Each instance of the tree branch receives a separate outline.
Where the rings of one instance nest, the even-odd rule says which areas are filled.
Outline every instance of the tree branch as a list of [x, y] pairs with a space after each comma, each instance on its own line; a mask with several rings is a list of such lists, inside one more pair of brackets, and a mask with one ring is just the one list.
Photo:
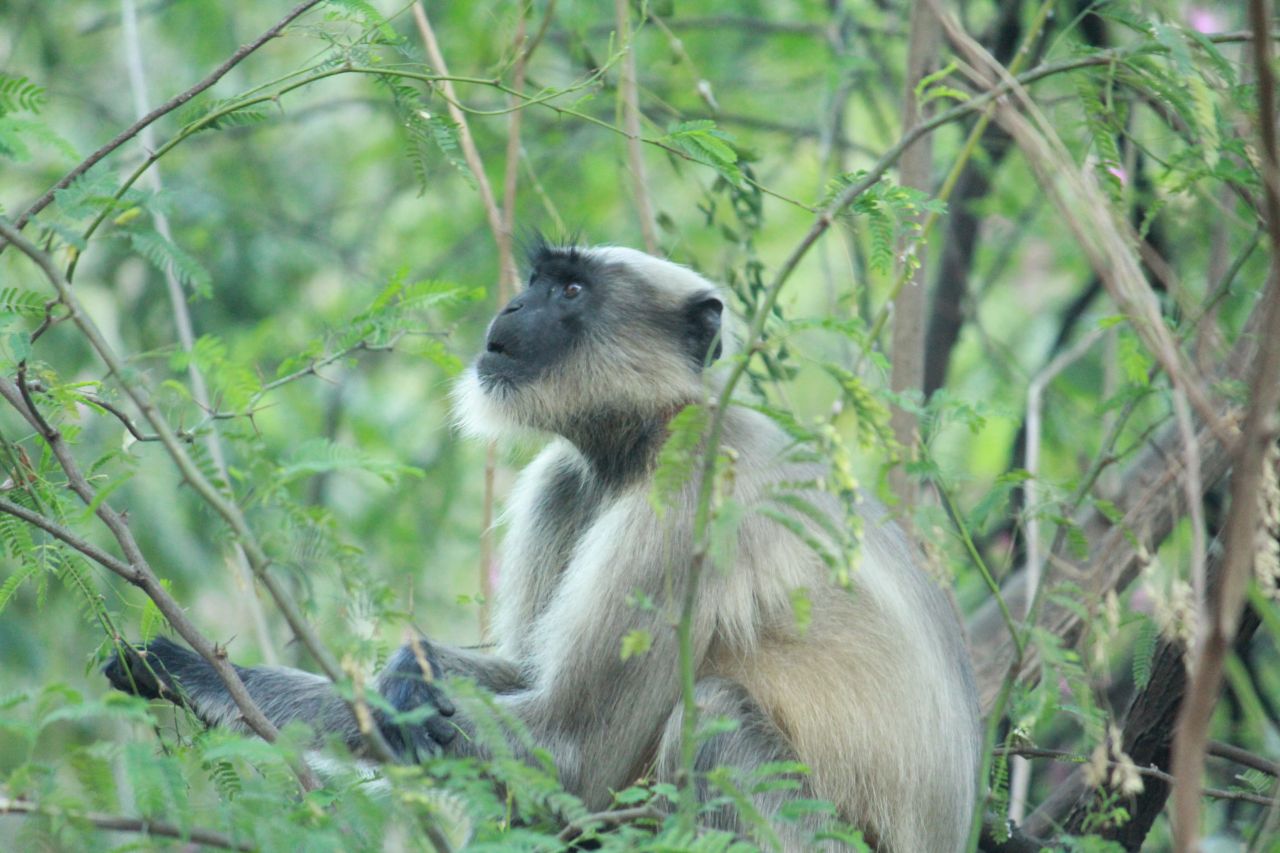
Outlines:
[[615, 0], [615, 21], [620, 48], [624, 51], [621, 66], [619, 94], [624, 115], [624, 128], [626, 135], [626, 146], [638, 219], [646, 250], [653, 255], [658, 251], [657, 237], [654, 228], [654, 215], [649, 196], [641, 143], [636, 62], [636, 43], [630, 24], [630, 5], [628, 0]]
[[[187, 483], [228, 525], [243, 548], [256, 577], [265, 586], [301, 644], [310, 652], [330, 680], [338, 683], [344, 678], [342, 669], [304, 617], [280, 582], [269, 571], [270, 560], [236, 504], [222, 493], [203, 474], [141, 384], [131, 380], [129, 371], [81, 306], [70, 285], [49, 256], [31, 243], [10, 224], [0, 219], [0, 237], [4, 237], [43, 271], [77, 328], [150, 425]], [[121, 545], [130, 564], [145, 569], [143, 590], [160, 606], [163, 599], [167, 604], [160, 610], [192, 647], [218, 670], [236, 700], [252, 729], [270, 741], [277, 731], [252, 702], [225, 655], [202, 637], [172, 598], [162, 588], [138, 548], [124, 520], [101, 500], [96, 511]], [[82, 500], [88, 505], [94, 505], [93, 492], [81, 475], [77, 484], [71, 473], [78, 470], [64, 442], [25, 398], [25, 385], [0, 378], [0, 394], [22, 412], [48, 442]], [[384, 762], [394, 761], [394, 754], [378, 731], [367, 740], [372, 756]], [[309, 770], [300, 767], [304, 780], [315, 781]]]
[[93, 153], [69, 172], [44, 194], [25, 209], [14, 222], [14, 227], [20, 232], [31, 219], [50, 204], [59, 190], [64, 189], [104, 158], [161, 117], [176, 109], [215, 84], [233, 68], [266, 43], [277, 36], [286, 26], [322, 0], [303, 0], [274, 25], [253, 41], [240, 47], [234, 54], [198, 83], [143, 116]]
[[146, 836], [170, 838], [205, 846], [238, 851], [254, 851], [255, 847], [249, 843], [236, 841], [227, 835], [203, 828], [193, 828], [185, 829], [167, 822], [141, 818], [134, 818], [95, 812], [77, 812], [20, 800], [0, 798], [0, 814], [53, 817], [74, 822], [86, 822], [97, 828], [108, 831], [128, 832]]
[[[1199, 642], [1189, 694], [1180, 711], [1173, 751], [1173, 767], [1176, 778], [1173, 829], [1175, 851], [1189, 851], [1197, 847], [1199, 811], [1195, 793], [1202, 773], [1209, 724], [1218, 696], [1227, 652], [1236, 628], [1257, 549], [1257, 539], [1261, 513], [1259, 504], [1267, 455], [1273, 452], [1276, 410], [1280, 400], [1280, 255], [1280, 164], [1277, 160], [1275, 93], [1270, 40], [1258, 36], [1253, 41], [1259, 115], [1259, 128], [1267, 229], [1272, 253], [1267, 282], [1261, 305], [1260, 352], [1252, 370], [1248, 408], [1234, 460], [1230, 508], [1225, 532], [1223, 577], [1219, 593], [1210, 611], [1210, 621], [1197, 632]], [[1268, 0], [1249, 0], [1250, 21], [1256, 37], [1267, 31], [1271, 14]]]

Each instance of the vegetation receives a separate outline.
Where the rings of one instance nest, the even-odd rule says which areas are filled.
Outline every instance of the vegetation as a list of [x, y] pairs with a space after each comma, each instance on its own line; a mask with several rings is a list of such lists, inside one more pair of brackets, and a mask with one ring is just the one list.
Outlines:
[[[1275, 436], [1280, 374], [1280, 197], [1270, 4], [1157, 0], [862, 0], [434, 3], [315, 0], [286, 4], [33, 0], [6, 4], [0, 23], [0, 603], [0, 846], [26, 850], [202, 846], [242, 850], [559, 849], [582, 837], [601, 849], [768, 850], [767, 823], [749, 840], [700, 830], [670, 814], [680, 790], [641, 779], [597, 815], [558, 785], [552, 762], [436, 760], [368, 773], [340, 759], [320, 775], [307, 760], [310, 733], [243, 714], [259, 739], [205, 729], [182, 713], [109, 691], [98, 670], [122, 643], [173, 632], [216, 664], [286, 663], [326, 674], [357, 708], [376, 701], [362, 682], [412, 630], [455, 642], [480, 642], [496, 576], [494, 512], [531, 447], [485, 448], [450, 430], [449, 383], [479, 343], [489, 315], [519, 286], [518, 241], [532, 230], [647, 248], [693, 266], [731, 290], [744, 345], [730, 363], [731, 390], [829, 461], [852, 516], [824, 557], [837, 575], [857, 577], [858, 490], [888, 502], [924, 543], [930, 568], [966, 616], [988, 725], [984, 801], [971, 846], [997, 850], [1280, 849], [1280, 465]], [[699, 440], [718, 432], [717, 406], [676, 417], [658, 483], [706, 472], [701, 531], [713, 564], [746, 510], [718, 497], [733, 456]], [[751, 810], [726, 773], [710, 773], [720, 804]], [[496, 706], [472, 691], [483, 731], [498, 725]], [[646, 654], [647, 637], [631, 635], [617, 654]], [[855, 830], [833, 826], [832, 836], [865, 850]], [[779, 766], [756, 784], [794, 784]]]

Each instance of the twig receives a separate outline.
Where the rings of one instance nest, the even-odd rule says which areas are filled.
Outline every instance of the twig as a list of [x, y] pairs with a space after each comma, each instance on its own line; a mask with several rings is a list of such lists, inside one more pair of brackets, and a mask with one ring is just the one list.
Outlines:
[[[188, 485], [225, 521], [243, 547], [255, 574], [265, 586], [301, 644], [306, 648], [333, 682], [341, 681], [343, 672], [279, 581], [268, 570], [270, 561], [236, 505], [205, 477], [164, 417], [158, 411], [146, 390], [131, 378], [123, 363], [89, 316], [84, 311], [70, 285], [48, 254], [39, 250], [7, 222], [0, 220], [0, 237], [4, 237], [43, 271], [77, 328], [151, 426]], [[103, 501], [97, 502], [97, 512], [120, 543], [130, 564], [145, 569], [143, 589], [188, 643], [220, 672], [230, 691], [253, 729], [268, 740], [274, 739], [276, 728], [261, 714], [223, 654], [202, 637], [173, 599], [164, 591], [139, 550], [124, 520]], [[78, 469], [60, 436], [44, 420], [24, 396], [24, 390], [8, 380], [0, 379], [0, 394], [28, 418], [54, 450], [68, 476]], [[369, 747], [375, 756], [385, 760], [393, 754], [378, 732]], [[72, 486], [87, 505], [94, 506], [94, 492], [82, 478]], [[315, 777], [304, 767], [300, 770], [313, 783]]]
[[633, 194], [642, 235], [646, 250], [652, 254], [658, 251], [657, 237], [654, 228], [654, 219], [641, 147], [640, 114], [638, 99], [635, 38], [630, 25], [630, 3], [626, 0], [615, 0], [615, 25], [620, 48], [624, 53], [621, 64], [619, 95], [623, 114], [627, 153], [633, 186]]
[[1218, 741], [1209, 741], [1207, 748], [1208, 754], [1227, 760], [1275, 777], [1280, 777], [1280, 762], [1270, 760], [1233, 745]]
[[[1230, 508], [1224, 539], [1225, 553], [1221, 588], [1200, 641], [1188, 695], [1180, 711], [1174, 743], [1173, 766], [1175, 775], [1173, 833], [1175, 851], [1190, 851], [1197, 843], [1199, 815], [1194, 796], [1203, 768], [1208, 726], [1218, 698], [1225, 659], [1239, 616], [1256, 551], [1260, 491], [1263, 481], [1263, 468], [1274, 440], [1276, 407], [1280, 400], [1280, 303], [1280, 163], [1277, 159], [1275, 84], [1271, 63], [1271, 40], [1255, 37], [1253, 56], [1257, 84], [1260, 142], [1267, 228], [1272, 252], [1266, 287], [1259, 309], [1263, 318], [1258, 337], [1259, 354], [1250, 381], [1250, 404], [1235, 455]], [[1271, 11], [1267, 0], [1249, 0], [1250, 25], [1255, 35], [1267, 32]]]
[[1235, 435], [1220, 418], [1194, 367], [1178, 347], [1160, 312], [1159, 304], [1136, 259], [1128, 238], [1133, 228], [1115, 215], [1099, 188], [1081, 175], [1056, 133], [1028, 97], [1024, 88], [993, 58], [967, 34], [950, 13], [941, 9], [937, 0], [927, 0], [933, 3], [949, 39], [962, 48], [976, 65], [995, 78], [1009, 84], [1014, 95], [1034, 121], [1026, 119], [1010, 102], [997, 101], [996, 116], [1022, 151], [1042, 187], [1052, 199], [1114, 301], [1130, 322], [1131, 326], [1174, 383], [1181, 387], [1199, 416], [1228, 448], [1235, 442]]
[[143, 581], [143, 575], [137, 568], [102, 550], [46, 516], [0, 497], [0, 511], [13, 516], [43, 530], [95, 562], [108, 569], [130, 583], [141, 586]]
[[[499, 280], [498, 287], [500, 302], [519, 288], [519, 276], [512, 250], [512, 239], [507, 216], [498, 208], [465, 114], [450, 80], [444, 79], [438, 83], [451, 117], [458, 127], [459, 140], [466, 162], [476, 181], [488, 223], [498, 249]], [[486, 632], [492, 589], [492, 569], [494, 562], [493, 524], [495, 493], [494, 485], [497, 466], [496, 446], [491, 442], [486, 451], [482, 515], [483, 519], [480, 547], [480, 588], [484, 594], [479, 615], [482, 635]], [[422, 2], [418, 0], [412, 5], [413, 16], [431, 63], [440, 74], [448, 75], [448, 68]], [[521, 52], [517, 60], [517, 87], [500, 87], [512, 97], [528, 101], [528, 97], [518, 89], [523, 77], [525, 54]], [[512, 194], [504, 202], [513, 206], [515, 169], [509, 161], [505, 176]], [[519, 123], [515, 123], [511, 139], [518, 140]], [[523, 112], [522, 108], [512, 108], [513, 116]], [[508, 148], [508, 161], [512, 158]], [[522, 12], [521, 31], [524, 19]]]
[[[1098, 329], [1083, 337], [1070, 348], [1056, 357], [1032, 379], [1028, 386], [1027, 397], [1025, 469], [1029, 475], [1023, 486], [1028, 514], [1025, 521], [1026, 535], [1026, 564], [1027, 590], [1023, 617], [1029, 624], [1034, 615], [1034, 605], [1038, 595], [1043, 567], [1041, 535], [1041, 517], [1037, 507], [1039, 500], [1040, 452], [1042, 437], [1043, 395], [1046, 388], [1060, 373], [1090, 351], [1105, 331]], [[1026, 798], [1030, 782], [1030, 765], [1023, 757], [1015, 757], [1011, 768], [1009, 819], [1019, 825], [1025, 816]]]
[[[458, 127], [460, 146], [469, 169], [475, 178], [489, 226], [497, 244], [500, 281], [505, 281], [514, 290], [519, 280], [519, 274], [514, 262], [509, 235], [504, 233], [502, 217], [464, 112], [461, 108], [451, 80], [442, 78], [438, 83], [451, 117]], [[441, 75], [448, 76], [449, 72], [434, 31], [420, 0], [412, 5], [412, 12], [431, 64]], [[507, 93], [527, 100], [526, 96], [502, 86]]]
[[108, 831], [129, 832], [145, 836], [154, 836], [176, 839], [200, 845], [238, 851], [253, 851], [257, 849], [249, 843], [236, 841], [227, 835], [203, 828], [193, 828], [185, 829], [167, 822], [141, 818], [134, 818], [95, 812], [80, 812], [9, 798], [0, 798], [0, 814], [8, 814], [52, 817], [75, 822], [86, 822], [99, 829]]
[[[144, 591], [178, 633], [198, 653], [207, 660], [223, 681], [248, 727], [265, 740], [274, 741], [278, 735], [276, 728], [264, 715], [248, 693], [238, 674], [214, 644], [205, 638], [187, 616], [185, 611], [163, 586], [147, 562], [122, 515], [107, 500], [102, 501], [83, 475], [62, 438], [27, 401], [22, 392], [12, 380], [0, 376], [0, 395], [40, 434], [67, 477], [69, 487], [85, 505], [95, 507], [95, 513], [113, 535], [125, 556], [124, 560], [117, 559], [70, 532], [54, 521], [8, 501], [0, 502], [0, 509], [39, 527]], [[310, 790], [320, 786], [305, 764], [294, 768], [303, 785]], [[15, 230], [4, 235], [15, 243], [21, 251], [26, 242]], [[12, 229], [6, 223], [0, 222], [0, 229]]]
[[[1001, 747], [996, 750], [999, 754], [1029, 758], [1044, 758], [1078, 764], [1087, 764], [1092, 759], [1069, 751], [1026, 747]], [[1234, 800], [1266, 806], [1272, 805], [1274, 799], [1248, 792], [1205, 787], [1198, 789], [1197, 794], [1215, 799]], [[1132, 765], [1132, 769], [1140, 775], [1159, 780], [1168, 784], [1173, 784], [1175, 780], [1173, 775], [1153, 766]], [[1107, 766], [1114, 767], [1120, 763], [1110, 758], [1106, 760]]]
[[35, 216], [52, 202], [57, 191], [64, 189], [104, 158], [161, 117], [181, 106], [216, 83], [232, 69], [260, 47], [278, 35], [290, 23], [321, 0], [303, 0], [274, 25], [253, 41], [240, 47], [235, 53], [194, 86], [181, 93], [143, 116], [71, 170], [43, 195], [29, 206], [14, 222], [14, 227], [19, 231]]
[[660, 821], [665, 815], [653, 806], [646, 804], [639, 806], [590, 814], [572, 821], [558, 834], [557, 840], [564, 843], [570, 842], [579, 836], [589, 827], [596, 824], [611, 826], [647, 819]]
[[1201, 467], [1199, 446], [1195, 439], [1195, 431], [1190, 410], [1182, 389], [1175, 385], [1172, 389], [1172, 401], [1175, 418], [1181, 438], [1187, 473], [1183, 482], [1192, 534], [1189, 572], [1195, 607], [1194, 634], [1198, 636], [1207, 625], [1208, 609], [1208, 593], [1206, 567], [1207, 537], [1203, 503], [1200, 497], [1204, 492], [1201, 480]]
[[[54, 287], [73, 322], [152, 427], [189, 485], [225, 520], [241, 544], [255, 575], [265, 586], [301, 644], [312, 654], [331, 681], [340, 681], [343, 673], [282, 585], [268, 571], [269, 559], [249, 528], [237, 505], [223, 496], [203, 475], [142, 387], [129, 382], [123, 364], [73, 294], [69, 284], [46, 253], [40, 251], [10, 225], [0, 219], [0, 234], [39, 266]], [[175, 630], [218, 671], [250, 728], [268, 741], [274, 740], [278, 731], [254, 703], [224, 652], [204, 638], [161, 584], [140, 551], [124, 519], [104, 501], [97, 500], [58, 432], [48, 425], [30, 399], [24, 383], [0, 378], [0, 394], [25, 416], [49, 444], [80, 499], [95, 509], [123, 548], [129, 563], [139, 572], [133, 582], [151, 598]], [[364, 738], [372, 756], [386, 763], [395, 762], [395, 754], [377, 729]], [[294, 768], [305, 788], [316, 789], [320, 784], [305, 763]]]

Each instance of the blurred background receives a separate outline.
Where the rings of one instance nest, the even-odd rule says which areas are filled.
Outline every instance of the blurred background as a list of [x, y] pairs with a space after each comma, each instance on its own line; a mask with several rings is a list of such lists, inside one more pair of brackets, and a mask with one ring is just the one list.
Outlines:
[[[44, 207], [24, 233], [70, 271], [76, 295], [210, 475], [234, 497], [309, 620], [338, 656], [373, 668], [413, 629], [455, 644], [481, 641], [489, 523], [534, 443], [489, 449], [452, 428], [449, 388], [510, 286], [463, 135], [438, 82], [378, 74], [379, 68], [437, 75], [407, 3], [320, 2], [203, 92], [106, 156]], [[925, 542], [932, 571], [971, 616], [992, 598], [963, 541], [968, 535], [998, 581], [1014, 576], [1026, 558], [1025, 521], [1036, 518], [1064, 555], [1087, 562], [1091, 541], [1070, 520], [1080, 509], [1122, 506], [1128, 465], [1175, 416], [1168, 387], [1143, 340], [1129, 329], [1026, 159], [996, 122], [964, 148], [980, 110], [938, 125], [919, 191], [895, 168], [818, 242], [782, 290], [767, 351], [746, 391], [853, 448], [861, 487], [889, 503]], [[645, 248], [646, 243], [729, 288], [744, 319], [831, 196], [880, 162], [902, 135], [912, 7], [904, 0], [620, 4], [540, 0], [427, 5], [456, 93], [497, 205], [510, 204], [516, 246], [534, 235]], [[1059, 1], [967, 0], [946, 6], [1001, 63], [1052, 69], [1029, 86], [1036, 105], [1122, 222], [1131, 222], [1163, 314], [1193, 363], [1210, 377], [1234, 344], [1267, 276], [1246, 42], [1223, 37], [1247, 28], [1242, 3]], [[0, 0], [0, 212], [13, 221], [82, 160], [151, 109], [189, 88], [279, 20], [290, 4], [177, 0]], [[0, 348], [5, 372], [27, 359], [47, 415], [66, 434], [97, 493], [126, 516], [147, 558], [198, 627], [242, 664], [275, 662], [315, 669], [269, 600], [253, 590], [230, 532], [185, 482], [157, 441], [139, 441], [122, 420], [139, 418], [72, 324], [60, 321], [31, 341], [51, 292], [39, 269], [11, 247], [0, 256]], [[5, 519], [0, 577], [0, 718], [0, 791], [113, 807], [73, 757], [103, 738], [155, 750], [151, 724], [86, 713], [49, 723], [51, 710], [100, 700], [108, 687], [97, 671], [116, 633], [131, 641], [163, 630], [153, 604], [118, 578]], [[1112, 616], [1102, 596], [1076, 596], [1094, 626], [1082, 647], [1044, 640], [1053, 676], [1015, 696], [1010, 723], [1038, 742], [1087, 758], [1147, 678], [1158, 638], [1178, 635], [1195, 534], [1182, 517], [1151, 549], [1137, 583], [1119, 589]], [[1278, 755], [1276, 633], [1263, 630], [1240, 646], [1215, 734], [1261, 754]], [[9, 409], [0, 413], [6, 488], [32, 471], [67, 526], [111, 549], [109, 536], [67, 492], [31, 427]], [[910, 317], [924, 339], [921, 381], [893, 391], [890, 337], [870, 330], [904, 280], [926, 298]], [[1221, 768], [1218, 787], [1255, 791], [1255, 800], [1216, 800], [1205, 818], [1221, 849], [1238, 849], [1265, 819], [1266, 774], [1250, 783]], [[916, 94], [931, 117], [963, 104], [981, 89], [941, 42]], [[1027, 472], [1027, 389], [1049, 362], [1080, 344], [1046, 388], [1036, 472]], [[55, 849], [70, 843], [57, 827], [36, 830], [0, 819], [0, 835]], [[887, 418], [893, 405], [913, 414], [918, 447], [896, 448]], [[1034, 774], [1029, 802], [1044, 800], [1071, 766], [1050, 764]], [[917, 223], [950, 174], [954, 181], [922, 245]], [[1210, 488], [1205, 524], [1213, 533], [1225, 497]], [[116, 201], [110, 200], [153, 151], [161, 155]], [[637, 115], [629, 115], [626, 67], [634, 59]], [[1167, 817], [1158, 817], [1149, 850], [1168, 845]], [[625, 130], [631, 119], [650, 143], [631, 149]], [[196, 342], [183, 347], [184, 314]], [[1038, 485], [1030, 508], [1022, 483]]]

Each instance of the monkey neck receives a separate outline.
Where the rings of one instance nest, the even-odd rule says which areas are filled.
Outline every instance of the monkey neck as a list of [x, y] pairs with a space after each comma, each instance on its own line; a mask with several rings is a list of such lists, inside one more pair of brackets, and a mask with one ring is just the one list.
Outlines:
[[668, 422], [680, 409], [676, 408], [655, 413], [642, 413], [613, 410], [600, 410], [574, 417], [560, 432], [567, 439], [577, 448], [603, 483], [612, 487], [627, 486], [649, 473], [666, 436]]

